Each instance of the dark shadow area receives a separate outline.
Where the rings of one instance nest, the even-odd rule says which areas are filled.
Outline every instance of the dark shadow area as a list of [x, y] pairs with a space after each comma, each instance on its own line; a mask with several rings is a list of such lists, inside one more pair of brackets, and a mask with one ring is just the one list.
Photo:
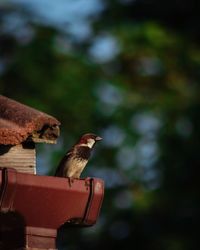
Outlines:
[[24, 149], [35, 149], [35, 143], [31, 141], [26, 141], [22, 143], [23, 150]]
[[[81, 228], [86, 228], [80, 225], [68, 223], [63, 224], [57, 231], [56, 244], [56, 248], [60, 250], [61, 250], [65, 249], [69, 244], [69, 246], [73, 245], [74, 238], [78, 237], [77, 238], [78, 240], [80, 233], [80, 231], [83, 229]], [[71, 237], [71, 234], [73, 234], [73, 237]]]
[[6, 153], [11, 149], [12, 145], [0, 145], [0, 156], [5, 154]]
[[24, 248], [26, 244], [25, 233], [25, 223], [24, 219], [19, 213], [15, 212], [11, 212], [3, 213], [1, 211], [0, 216], [0, 250], [16, 250], [23, 249], [23, 246]]

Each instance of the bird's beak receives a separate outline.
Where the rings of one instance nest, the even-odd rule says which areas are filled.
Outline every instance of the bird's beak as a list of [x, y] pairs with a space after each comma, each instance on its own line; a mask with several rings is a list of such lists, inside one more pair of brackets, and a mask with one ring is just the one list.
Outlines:
[[94, 139], [97, 141], [99, 141], [103, 139], [99, 136], [98, 136]]

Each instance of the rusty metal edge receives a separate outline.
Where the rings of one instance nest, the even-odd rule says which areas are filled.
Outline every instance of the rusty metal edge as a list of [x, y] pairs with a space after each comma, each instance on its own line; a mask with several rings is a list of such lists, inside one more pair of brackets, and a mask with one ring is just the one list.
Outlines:
[[[86, 226], [91, 226], [95, 224], [96, 222], [97, 221], [93, 221], [92, 225], [91, 223], [90, 216], [92, 207], [94, 202], [94, 197], [96, 192], [95, 191], [95, 180], [94, 178], [90, 178], [90, 193], [89, 195], [87, 204], [83, 218], [81, 222], [81, 224], [85, 225]], [[97, 212], [96, 213], [96, 218], [97, 218], [100, 212], [100, 210], [101, 208], [104, 195], [104, 189], [102, 189], [102, 193], [98, 208]]]

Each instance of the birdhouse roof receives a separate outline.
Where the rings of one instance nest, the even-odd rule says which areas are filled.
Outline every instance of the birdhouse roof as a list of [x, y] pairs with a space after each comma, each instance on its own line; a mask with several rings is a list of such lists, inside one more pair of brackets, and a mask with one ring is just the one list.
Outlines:
[[1, 95], [0, 96], [0, 144], [7, 145], [15, 145], [20, 144], [27, 140], [31, 140], [37, 142], [41, 142], [54, 143], [59, 135], [59, 128], [60, 122], [55, 118], [45, 113], [25, 105]]

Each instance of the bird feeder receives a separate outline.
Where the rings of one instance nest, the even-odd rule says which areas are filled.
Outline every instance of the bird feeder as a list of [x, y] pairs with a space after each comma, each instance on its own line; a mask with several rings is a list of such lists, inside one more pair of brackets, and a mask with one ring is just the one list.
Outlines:
[[26, 249], [56, 249], [56, 241], [57, 231], [63, 224], [85, 226], [90, 226], [95, 224], [98, 217], [102, 202], [104, 190], [104, 184], [101, 179], [91, 178], [76, 180], [70, 185], [67, 178], [63, 178], [48, 176], [40, 176], [36, 174], [36, 154], [35, 147], [36, 143], [55, 143], [59, 135], [59, 121], [53, 117], [27, 106], [3, 96], [0, 96], [0, 248], [6, 248], [7, 244], [11, 244], [10, 239], [12, 239], [13, 248], [26, 247]]

